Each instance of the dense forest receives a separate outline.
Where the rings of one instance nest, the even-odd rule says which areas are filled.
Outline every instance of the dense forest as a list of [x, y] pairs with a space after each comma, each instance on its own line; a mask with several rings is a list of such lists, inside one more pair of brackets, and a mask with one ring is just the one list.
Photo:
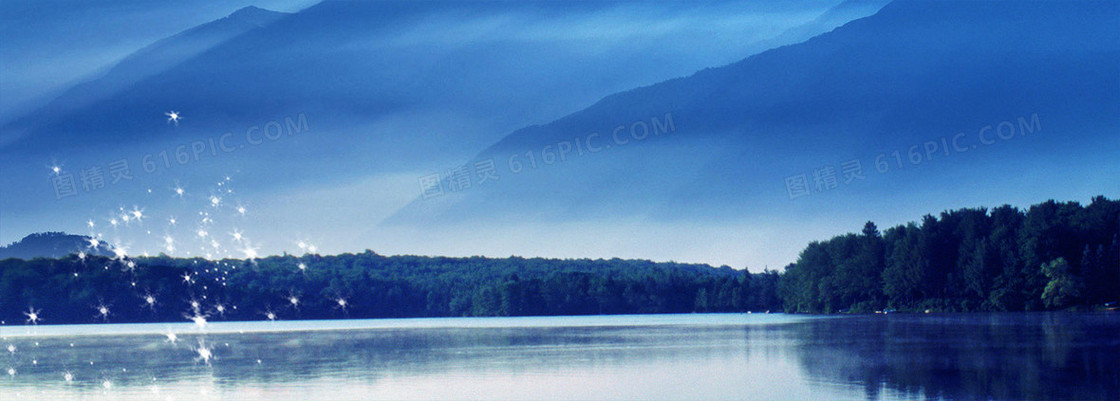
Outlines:
[[154, 257], [110, 257], [87, 253], [59, 258], [9, 259], [0, 261], [0, 325], [73, 323], [410, 317], [554, 315], [767, 311], [776, 310], [806, 313], [862, 313], [886, 310], [915, 311], [1026, 311], [1092, 307], [1120, 299], [1120, 202], [1097, 197], [1089, 204], [1047, 202], [1022, 210], [1009, 206], [948, 211], [881, 232], [869, 221], [860, 232], [809, 244], [786, 270], [757, 273], [705, 265], [615, 259], [461, 258], [380, 255], [368, 250], [361, 254], [277, 256], [249, 260]]
[[727, 267], [628, 260], [573, 260], [512, 258], [384, 256], [368, 251], [361, 254], [278, 256], [249, 260], [210, 260], [161, 257], [116, 259], [98, 256], [0, 260], [0, 318], [4, 324], [185, 321], [201, 317], [209, 321], [226, 320], [479, 316], [555, 315], [759, 311], [781, 308], [777, 293], [779, 274], [773, 271], [752, 274]]
[[1096, 196], [1087, 207], [1075, 202], [1060, 203], [1051, 201], [1032, 206], [1025, 211], [1006, 205], [992, 209], [968, 208], [943, 212], [938, 216], [926, 215], [920, 222], [893, 227], [882, 233], [869, 221], [860, 234], [849, 234], [810, 244], [801, 253], [797, 262], [786, 267], [781, 280], [781, 296], [786, 311], [820, 313], [851, 312], [855, 313], [894, 309], [906, 311], [1015, 311], [1052, 310], [1096, 305], [1120, 300], [1120, 202]]

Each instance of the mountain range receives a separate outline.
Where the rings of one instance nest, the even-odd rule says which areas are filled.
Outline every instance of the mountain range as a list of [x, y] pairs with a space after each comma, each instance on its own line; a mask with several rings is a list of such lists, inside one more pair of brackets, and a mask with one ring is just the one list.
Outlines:
[[[298, 231], [328, 238], [337, 252], [368, 247], [413, 253], [566, 256], [612, 256], [761, 263], [789, 260], [805, 241], [873, 219], [885, 225], [948, 208], [1117, 194], [1120, 110], [1120, 35], [1114, 27], [1120, 7], [1109, 1], [1021, 2], [852, 1], [801, 8], [750, 3], [503, 3], [326, 1], [291, 15], [248, 9], [150, 46], [125, 60], [103, 78], [74, 89], [48, 107], [0, 129], [0, 151], [10, 172], [0, 179], [2, 188], [27, 187], [28, 197], [3, 197], [3, 209], [33, 218], [51, 192], [39, 166], [59, 157], [74, 168], [126, 158], [139, 167], [142, 157], [233, 132], [236, 153], [195, 156], [187, 168], [165, 168], [112, 190], [89, 194], [71, 220], [80, 225], [91, 210], [118, 208], [120, 196], [192, 182], [199, 197], [216, 189], [207, 182], [232, 173], [243, 178], [241, 188], [271, 232]], [[297, 116], [306, 117], [308, 132], [257, 145], [245, 142], [246, 131]], [[170, 109], [184, 113], [179, 125], [164, 120]], [[753, 15], [787, 15], [780, 24]]]

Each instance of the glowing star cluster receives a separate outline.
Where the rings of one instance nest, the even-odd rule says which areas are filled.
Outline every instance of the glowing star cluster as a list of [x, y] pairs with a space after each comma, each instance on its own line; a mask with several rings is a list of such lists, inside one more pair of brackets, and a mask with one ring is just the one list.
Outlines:
[[[251, 211], [237, 196], [232, 177], [225, 176], [207, 188], [188, 188], [176, 181], [165, 191], [153, 191], [152, 187], [143, 188], [139, 203], [118, 204], [85, 217], [77, 223], [89, 230], [88, 240], [73, 252], [84, 267], [97, 270], [97, 274], [116, 274], [115, 281], [134, 292], [128, 301], [119, 294], [95, 294], [98, 304], [90, 304], [92, 321], [109, 322], [112, 317], [133, 315], [130, 309], [149, 310], [153, 315], [164, 309], [190, 307], [183, 316], [196, 329], [189, 335], [197, 338], [197, 347], [188, 346], [196, 361], [208, 366], [218, 359], [215, 348], [207, 343], [209, 320], [224, 317], [227, 311], [236, 314], [237, 306], [212, 299], [214, 286], [225, 286], [228, 274], [244, 264], [217, 259], [241, 256], [253, 264], [260, 257], [258, 243], [254, 243], [245, 232], [234, 226], [246, 223]], [[152, 250], [185, 256], [204, 255], [207, 260], [194, 259], [181, 273], [179, 286], [189, 294], [188, 300], [159, 295], [166, 283], [146, 281], [145, 260]], [[116, 375], [129, 373], [129, 367], [102, 367], [98, 361], [97, 373], [85, 374], [66, 364], [51, 374], [55, 380], [66, 383], [88, 382], [106, 392], [132, 381]], [[31, 369], [35, 366], [52, 366], [31, 347], [17, 349], [18, 342], [6, 346], [9, 365], [5, 371], [14, 378], [18, 369]], [[290, 292], [288, 296], [278, 299], [285, 307], [284, 311], [298, 310], [304, 302], [296, 292]], [[30, 305], [23, 313], [27, 325], [35, 326], [44, 321], [42, 311]], [[180, 336], [169, 328], [162, 335], [164, 346], [179, 348]], [[318, 248], [304, 239], [296, 243], [303, 253], [318, 253]], [[66, 174], [61, 164], [52, 162], [48, 168], [54, 176]], [[178, 111], [168, 111], [167, 122], [177, 124], [183, 119]], [[349, 305], [345, 298], [328, 298], [337, 308], [345, 310]], [[269, 321], [279, 320], [278, 314], [269, 309], [261, 315]], [[160, 196], [173, 213], [154, 206]], [[73, 271], [74, 280], [84, 280], [84, 271]], [[300, 271], [308, 270], [308, 265], [302, 262], [298, 264]], [[160, 389], [152, 383], [153, 393]], [[95, 366], [95, 361], [89, 360], [89, 366]]]

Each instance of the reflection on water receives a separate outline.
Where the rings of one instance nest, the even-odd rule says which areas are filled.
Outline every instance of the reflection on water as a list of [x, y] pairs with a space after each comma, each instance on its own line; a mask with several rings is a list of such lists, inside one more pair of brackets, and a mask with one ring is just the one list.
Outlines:
[[186, 325], [100, 325], [101, 335], [71, 335], [89, 328], [40, 328], [34, 335], [9, 327], [0, 333], [0, 399], [333, 399], [745, 399], [1120, 399], [1120, 314], [998, 314], [994, 315], [900, 315], [814, 318], [776, 315], [686, 315], [303, 322], [213, 324], [204, 332]]
[[799, 363], [810, 376], [860, 385], [864, 388], [868, 399], [877, 399], [884, 388], [928, 398], [961, 399], [1053, 400], [1064, 399], [1089, 400], [1120, 400], [1120, 314], [978, 314], [974, 315], [892, 315], [885, 319], [872, 316], [809, 322], [798, 328]]

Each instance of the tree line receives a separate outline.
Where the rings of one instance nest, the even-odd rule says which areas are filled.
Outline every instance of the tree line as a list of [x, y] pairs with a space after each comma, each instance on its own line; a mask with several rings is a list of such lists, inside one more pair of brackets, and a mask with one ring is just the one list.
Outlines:
[[810, 313], [862, 313], [894, 309], [904, 311], [1025, 311], [1091, 307], [1120, 299], [1120, 202], [1096, 196], [1089, 205], [1049, 201], [1021, 210], [1011, 206], [951, 210], [881, 232], [871, 221], [860, 231], [809, 244], [783, 272], [766, 270], [758, 273], [706, 265], [638, 260], [384, 256], [368, 250], [360, 254], [275, 256], [249, 260], [158, 257], [115, 258], [97, 255], [70, 255], [62, 258], [0, 259], [0, 320], [1, 324], [185, 321], [199, 317], [220, 320], [557, 315], [767, 311]]
[[778, 294], [779, 274], [773, 270], [755, 274], [729, 267], [616, 259], [464, 258], [380, 255], [368, 250], [362, 254], [275, 256], [251, 260], [154, 257], [122, 260], [99, 256], [0, 260], [0, 318], [6, 325], [31, 323], [28, 314], [35, 311], [40, 324], [184, 321], [199, 316], [209, 320], [231, 320], [553, 315], [766, 311], [780, 309]]
[[1019, 311], [1050, 310], [1099, 305], [1120, 300], [1120, 202], [1097, 196], [1085, 207], [1076, 202], [1047, 201], [1022, 210], [1006, 205], [989, 210], [985, 208], [967, 208], [943, 212], [939, 216], [925, 215], [920, 222], [896, 226], [882, 233], [869, 221], [859, 234], [848, 234], [809, 244], [782, 274], [780, 293], [786, 311], [815, 313], [864, 312], [894, 309], [908, 311]]

